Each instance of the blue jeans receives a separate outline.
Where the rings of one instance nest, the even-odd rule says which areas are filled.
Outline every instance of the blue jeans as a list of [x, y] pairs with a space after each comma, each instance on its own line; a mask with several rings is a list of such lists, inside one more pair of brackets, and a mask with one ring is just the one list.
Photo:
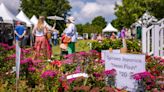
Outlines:
[[54, 45], [55, 47], [58, 43], [58, 39], [54, 39]]

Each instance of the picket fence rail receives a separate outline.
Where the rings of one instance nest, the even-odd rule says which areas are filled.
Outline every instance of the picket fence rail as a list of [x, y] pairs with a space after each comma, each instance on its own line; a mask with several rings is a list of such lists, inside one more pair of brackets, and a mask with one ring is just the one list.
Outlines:
[[142, 28], [142, 53], [144, 53], [150, 55], [159, 56], [164, 57], [164, 18], [162, 19], [155, 24], [154, 24], [151, 26], [147, 28], [145, 27]]

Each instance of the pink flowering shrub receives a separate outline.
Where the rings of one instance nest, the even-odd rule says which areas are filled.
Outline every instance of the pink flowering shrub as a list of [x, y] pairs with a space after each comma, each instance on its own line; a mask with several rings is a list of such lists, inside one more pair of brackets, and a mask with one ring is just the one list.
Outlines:
[[[34, 52], [32, 48], [26, 48], [21, 50], [21, 56], [20, 81], [21, 85], [19, 85], [19, 89], [20, 88], [22, 92], [26, 92], [27, 90], [30, 92], [36, 91], [41, 92], [73, 92], [71, 91], [78, 92], [97, 92], [95, 91], [102, 92], [127, 92], [122, 89], [118, 89], [114, 87], [115, 83], [116, 70], [112, 69], [113, 70], [106, 70], [105, 72], [105, 61], [101, 59], [101, 53], [97, 52], [96, 50], [92, 50], [87, 52], [81, 51], [83, 52], [78, 52], [76, 53], [63, 56], [63, 59], [59, 60], [52, 60], [52, 62], [47, 62], [42, 56], [37, 60], [33, 60], [32, 56], [34, 56], [33, 52]], [[146, 71], [142, 73], [134, 74], [133, 77], [141, 86], [143, 90], [141, 91], [145, 92], [147, 91], [154, 92], [160, 92], [162, 91], [164, 87], [160, 84], [159, 84], [163, 79], [163, 71], [164, 61], [161, 57], [157, 57], [147, 56], [146, 59]], [[0, 44], [0, 61], [1, 59], [0, 66], [1, 66], [0, 71], [0, 88], [4, 88], [6, 92], [11, 91], [15, 92], [15, 72], [12, 72], [12, 67], [15, 66], [15, 50], [15, 46], [11, 47], [5, 44]], [[79, 73], [83, 73], [87, 75], [88, 76], [82, 76], [82, 75], [69, 78], [67, 77], [72, 75], [81, 74]]]

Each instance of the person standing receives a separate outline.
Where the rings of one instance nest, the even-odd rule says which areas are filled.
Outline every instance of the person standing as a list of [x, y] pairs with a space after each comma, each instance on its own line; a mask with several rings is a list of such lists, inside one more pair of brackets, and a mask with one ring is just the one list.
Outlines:
[[55, 47], [58, 43], [58, 33], [60, 33], [56, 30], [53, 30], [52, 35], [53, 33], [53, 39], [54, 45]]
[[74, 23], [75, 20], [74, 17], [71, 16], [67, 18], [67, 27], [64, 31], [64, 33], [65, 33], [67, 37], [68, 35], [71, 39], [71, 42], [68, 43], [68, 49], [67, 47], [68, 54], [74, 53], [75, 51], [75, 42], [77, 41], [76, 28], [75, 24]]
[[45, 42], [46, 28], [44, 24], [44, 18], [42, 15], [39, 19], [37, 24], [34, 28], [32, 32], [32, 33], [35, 37], [35, 45], [34, 46], [35, 50], [35, 54], [34, 59], [37, 59], [41, 54], [40, 50], [41, 52], [41, 48], [42, 50], [45, 46]]
[[21, 24], [22, 23], [18, 21], [17, 23], [16, 21], [16, 26], [14, 32], [16, 36], [15, 35], [16, 43], [17, 44], [21, 47], [22, 47], [22, 42], [23, 38], [26, 33], [26, 31], [25, 27]]
[[122, 27], [124, 28], [121, 30], [121, 39], [122, 37], [123, 48], [127, 48], [126, 43], [125, 37], [126, 35], [125, 34], [126, 28]]

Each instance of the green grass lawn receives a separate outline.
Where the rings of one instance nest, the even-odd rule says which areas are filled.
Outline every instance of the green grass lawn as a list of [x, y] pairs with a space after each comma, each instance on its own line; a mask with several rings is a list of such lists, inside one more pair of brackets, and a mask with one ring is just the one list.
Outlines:
[[[89, 45], [88, 43], [93, 41], [89, 40], [78, 40], [75, 45], [76, 52], [85, 51], [89, 51], [90, 50]], [[52, 48], [53, 52], [53, 55], [56, 55], [54, 56], [58, 55], [56, 56], [60, 55], [61, 50], [60, 49], [58, 44], [57, 46], [53, 46]]]

